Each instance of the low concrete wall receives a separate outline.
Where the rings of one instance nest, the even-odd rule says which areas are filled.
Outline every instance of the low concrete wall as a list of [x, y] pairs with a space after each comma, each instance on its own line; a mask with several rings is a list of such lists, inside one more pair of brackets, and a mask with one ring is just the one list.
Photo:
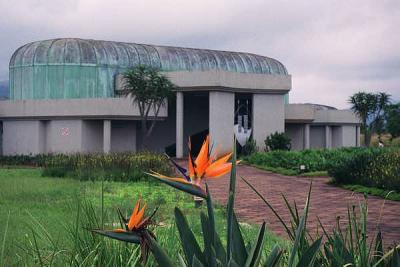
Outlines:
[[325, 136], [325, 127], [323, 126], [311, 126], [310, 129], [310, 148], [316, 149], [325, 148], [325, 141], [326, 143]]
[[214, 143], [214, 148], [218, 150], [219, 154], [223, 154], [227, 152], [232, 150], [233, 145], [234, 129], [234, 107], [235, 93], [213, 91], [209, 93], [209, 131], [211, 138], [211, 142]]
[[[291, 75], [264, 74], [246, 73], [240, 73], [216, 70], [212, 71], [185, 71], [163, 72], [173, 83], [179, 87], [179, 90], [186, 91], [213, 90], [235, 92], [265, 92], [269, 93], [274, 92], [287, 93], [291, 88]], [[116, 80], [116, 86], [117, 90], [121, 90], [123, 87], [123, 75], [117, 75]]]
[[310, 122], [314, 120], [315, 112], [313, 106], [309, 105], [301, 104], [286, 104], [285, 107], [285, 121], [288, 122], [295, 122], [299, 123], [306, 122]]
[[289, 137], [291, 140], [291, 149], [294, 150], [302, 150], [304, 147], [304, 124], [286, 124], [285, 127], [285, 132]]
[[278, 94], [253, 94], [253, 137], [256, 142], [257, 146], [260, 150], [265, 150], [265, 145], [264, 141], [271, 133], [278, 132], [284, 132], [285, 127], [284, 122], [285, 113], [284, 100], [284, 95]]
[[[2, 101], [0, 107], [0, 117], [4, 119], [15, 119], [22, 118], [26, 119], [31, 118], [39, 119], [44, 118], [65, 117], [94, 118], [117, 118], [138, 119], [140, 116], [139, 110], [137, 106], [132, 105], [132, 101], [130, 98], [122, 97], [120, 98], [98, 98], [76, 99], [62, 99], [40, 100], [28, 100], [6, 101]], [[168, 103], [161, 107], [158, 117], [161, 119], [168, 116]], [[152, 108], [150, 112], [150, 118], [154, 115]]]
[[345, 147], [352, 147], [357, 146], [357, 140], [356, 142], [357, 135], [357, 131], [356, 126], [350, 125], [345, 125], [343, 126], [342, 127], [342, 138], [343, 138], [342, 142], [342, 146]]
[[3, 121], [3, 154], [6, 155], [34, 154], [32, 155], [43, 153], [45, 145], [44, 140], [44, 136], [40, 134], [42, 134], [44, 130], [44, 124], [40, 121]]
[[111, 152], [136, 152], [136, 122], [132, 121], [112, 121], [111, 126]]
[[103, 152], [103, 120], [84, 120], [82, 126], [82, 152], [86, 152], [90, 153], [97, 152]]
[[83, 120], [53, 120], [49, 121], [47, 129], [47, 137], [46, 141], [47, 153], [72, 153], [83, 152]]

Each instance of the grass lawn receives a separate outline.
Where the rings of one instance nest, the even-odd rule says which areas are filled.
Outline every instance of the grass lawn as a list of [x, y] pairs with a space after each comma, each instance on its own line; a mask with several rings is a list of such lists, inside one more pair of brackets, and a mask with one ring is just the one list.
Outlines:
[[[98, 214], [101, 209], [101, 203], [102, 182], [95, 182], [81, 181], [65, 178], [50, 178], [41, 176], [41, 169], [29, 168], [14, 168], [6, 169], [2, 168], [0, 173], [0, 254], [3, 247], [3, 257], [0, 262], [6, 266], [15, 265], [34, 265], [33, 256], [27, 254], [23, 249], [27, 244], [27, 240], [32, 240], [32, 229], [42, 228], [46, 229], [47, 234], [57, 241], [57, 246], [69, 251], [73, 245], [67, 234], [68, 225], [72, 225], [76, 219], [78, 207], [82, 201], [90, 201]], [[128, 214], [131, 210], [136, 200], [141, 196], [148, 205], [148, 213], [154, 208], [160, 207], [154, 219], [160, 225], [156, 230], [157, 237], [173, 259], [177, 259], [177, 254], [180, 249], [177, 233], [173, 219], [173, 210], [176, 205], [188, 216], [188, 220], [197, 234], [201, 232], [201, 226], [199, 216], [200, 210], [204, 208], [195, 208], [192, 198], [185, 194], [164, 185], [156, 183], [149, 178], [149, 182], [124, 183], [116, 182], [104, 182], [104, 211], [105, 217], [115, 215], [115, 207], [119, 207]], [[224, 210], [220, 207], [216, 207], [217, 215], [216, 219], [221, 237], [225, 237], [225, 228]], [[266, 237], [266, 251], [270, 251], [273, 245], [279, 242], [284, 247], [287, 243], [269, 232]], [[250, 239], [256, 235], [258, 230], [257, 226], [242, 224], [246, 239]], [[7, 219], [9, 214], [8, 231], [5, 231]], [[38, 240], [38, 246], [45, 245], [43, 241]], [[107, 229], [107, 220], [104, 221]]]
[[374, 187], [369, 187], [361, 185], [351, 185], [353, 184], [345, 185], [347, 184], [342, 185], [333, 183], [330, 184], [332, 184], [339, 187], [359, 193], [364, 193], [368, 195], [376, 196], [395, 201], [400, 201], [400, 193], [393, 191], [386, 190]]
[[263, 170], [288, 176], [310, 177], [328, 177], [328, 172], [326, 171], [316, 171], [300, 173], [300, 174], [296, 171], [293, 170], [280, 167], [272, 167], [264, 165], [256, 164], [252, 164], [248, 162], [244, 161], [241, 162], [243, 163], [253, 167]]

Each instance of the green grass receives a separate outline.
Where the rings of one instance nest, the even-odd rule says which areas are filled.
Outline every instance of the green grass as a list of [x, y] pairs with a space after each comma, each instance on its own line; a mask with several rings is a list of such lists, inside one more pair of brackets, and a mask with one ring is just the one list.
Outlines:
[[297, 176], [301, 177], [329, 177], [328, 172], [326, 171], [315, 171], [311, 172], [308, 172], [302, 173]]
[[255, 164], [250, 164], [249, 162], [243, 161], [244, 164], [255, 167], [259, 169], [268, 171], [288, 176], [310, 177], [327, 177], [329, 176], [327, 171], [319, 171], [307, 172], [299, 174], [298, 172], [293, 170], [279, 167], [272, 167], [263, 165]]
[[255, 167], [259, 169], [276, 173], [289, 176], [294, 176], [298, 175], [297, 172], [292, 170], [279, 167], [272, 167], [263, 165], [255, 164], [250, 164], [249, 162], [243, 161], [242, 162], [242, 163], [250, 166]]
[[369, 195], [381, 197], [390, 200], [396, 201], [400, 201], [400, 193], [393, 191], [386, 190], [373, 187], [368, 187], [360, 185], [343, 185], [331, 183], [332, 184], [348, 190], [350, 190], [359, 193], [364, 193]]
[[[73, 224], [76, 217], [78, 204], [85, 200], [90, 201], [99, 213], [101, 209], [101, 182], [80, 181], [67, 178], [50, 178], [41, 176], [41, 169], [29, 168], [9, 168], [0, 170], [0, 253], [2, 249], [1, 243], [5, 240], [3, 264], [7, 266], [18, 264], [34, 265], [29, 261], [30, 257], [21, 249], [32, 236], [31, 228], [43, 226], [51, 237], [58, 242], [58, 246], [69, 250], [73, 245], [66, 235], [66, 227]], [[176, 205], [188, 216], [189, 222], [195, 233], [200, 233], [201, 226], [199, 217], [200, 209], [194, 207], [193, 199], [187, 195], [164, 185], [153, 182], [142, 181], [133, 183], [109, 182], [104, 182], [104, 213], [108, 216], [115, 215], [115, 207], [119, 207], [128, 214], [131, 210], [136, 200], [141, 196], [148, 205], [148, 210], [159, 207], [155, 220], [160, 226], [156, 228], [156, 235], [171, 255], [175, 259], [180, 246], [173, 219], [173, 210]], [[266, 251], [271, 250], [273, 245], [278, 242], [285, 246], [286, 242], [269, 232], [266, 239]], [[224, 220], [224, 209], [216, 207], [217, 214], [216, 218], [218, 229], [221, 233], [226, 232]], [[258, 226], [243, 224], [246, 235], [246, 239], [251, 240], [258, 232]], [[5, 237], [6, 224], [9, 213], [11, 215]]]

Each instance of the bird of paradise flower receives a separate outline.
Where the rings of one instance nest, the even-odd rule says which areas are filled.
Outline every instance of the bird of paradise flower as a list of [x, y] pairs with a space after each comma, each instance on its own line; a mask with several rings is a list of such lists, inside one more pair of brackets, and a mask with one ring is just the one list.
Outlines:
[[202, 198], [206, 198], [207, 194], [201, 186], [201, 181], [204, 180], [216, 178], [224, 175], [230, 172], [233, 164], [228, 160], [232, 157], [232, 152], [225, 155], [217, 159], [217, 152], [212, 152], [212, 146], [210, 149], [210, 138], [208, 135], [204, 142], [196, 159], [193, 158], [190, 138], [188, 146], [189, 150], [188, 163], [188, 170], [181, 166], [170, 157], [167, 158], [171, 161], [178, 171], [184, 177], [169, 177], [153, 171], [147, 174], [175, 188]]
[[149, 230], [148, 231], [148, 226], [153, 223], [152, 219], [155, 214], [157, 209], [149, 216], [145, 217], [145, 211], [147, 204], [141, 205], [141, 198], [136, 203], [133, 210], [131, 215], [128, 219], [124, 217], [120, 209], [117, 209], [120, 220], [121, 226], [124, 228], [119, 228], [110, 230], [94, 229], [90, 231], [113, 239], [126, 242], [140, 244], [141, 250], [141, 259], [144, 264], [147, 260], [150, 245], [155, 238], [154, 234]]

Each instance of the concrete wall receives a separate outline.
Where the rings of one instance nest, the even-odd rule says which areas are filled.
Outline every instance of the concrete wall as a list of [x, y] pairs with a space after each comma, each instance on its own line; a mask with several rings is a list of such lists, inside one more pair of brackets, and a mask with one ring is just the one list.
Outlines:
[[343, 137], [342, 146], [345, 147], [350, 147], [357, 146], [356, 138], [357, 134], [357, 131], [356, 126], [350, 125], [345, 125], [343, 126], [342, 127], [342, 139]]
[[[30, 100], [2, 101], [0, 108], [0, 117], [12, 119], [15, 118], [32, 118], [36, 119], [41, 118], [67, 117], [86, 118], [122, 118], [137, 119], [141, 116], [137, 105], [133, 105], [131, 98], [122, 97], [120, 98], [98, 98], [76, 99], [62, 99], [40, 100]], [[161, 107], [158, 116], [160, 118], [164, 118], [168, 116], [168, 106], [167, 103]], [[152, 108], [149, 113], [150, 118], [155, 115]]]
[[325, 126], [311, 126], [310, 129], [310, 148], [315, 148], [313, 149], [320, 148], [325, 148]]
[[285, 127], [285, 132], [291, 139], [291, 149], [294, 150], [302, 150], [304, 146], [303, 142], [304, 138], [304, 125], [302, 124], [286, 124]]
[[103, 121], [101, 120], [84, 120], [82, 126], [82, 152], [86, 152], [90, 153], [97, 152], [102, 152], [103, 150]]
[[342, 127], [340, 126], [333, 126], [331, 127], [332, 133], [332, 148], [337, 148], [342, 146], [343, 142], [343, 134]]
[[111, 152], [128, 152], [126, 151], [135, 152], [136, 150], [136, 121], [112, 121], [111, 126]]
[[46, 141], [47, 153], [71, 153], [82, 152], [82, 148], [83, 134], [82, 135], [83, 121], [81, 120], [53, 120], [49, 121], [47, 129], [47, 139]]
[[3, 154], [6, 155], [33, 154], [38, 154], [43, 153], [44, 145], [44, 139], [41, 135], [43, 131], [44, 124], [40, 121], [32, 121], [23, 120], [19, 121], [3, 121]]
[[232, 150], [234, 133], [233, 131], [234, 121], [234, 105], [235, 95], [234, 93], [211, 91], [209, 94], [209, 132], [211, 137], [211, 141], [215, 146], [218, 150], [219, 154], [222, 154]]
[[[197, 90], [195, 91], [208, 90], [212, 90], [236, 92], [240, 91], [243, 92], [278, 92], [287, 93], [291, 88], [291, 75], [266, 74], [246, 73], [223, 71], [219, 70], [203, 71], [178, 71], [164, 72], [165, 75], [176, 85], [182, 90], [186, 91]], [[117, 75], [116, 80], [116, 89], [121, 90], [123, 83], [123, 75]]]
[[269, 134], [276, 132], [284, 132], [285, 109], [284, 100], [284, 94], [253, 94], [253, 137], [256, 142], [258, 148], [261, 150], [265, 149], [265, 145], [264, 141]]

